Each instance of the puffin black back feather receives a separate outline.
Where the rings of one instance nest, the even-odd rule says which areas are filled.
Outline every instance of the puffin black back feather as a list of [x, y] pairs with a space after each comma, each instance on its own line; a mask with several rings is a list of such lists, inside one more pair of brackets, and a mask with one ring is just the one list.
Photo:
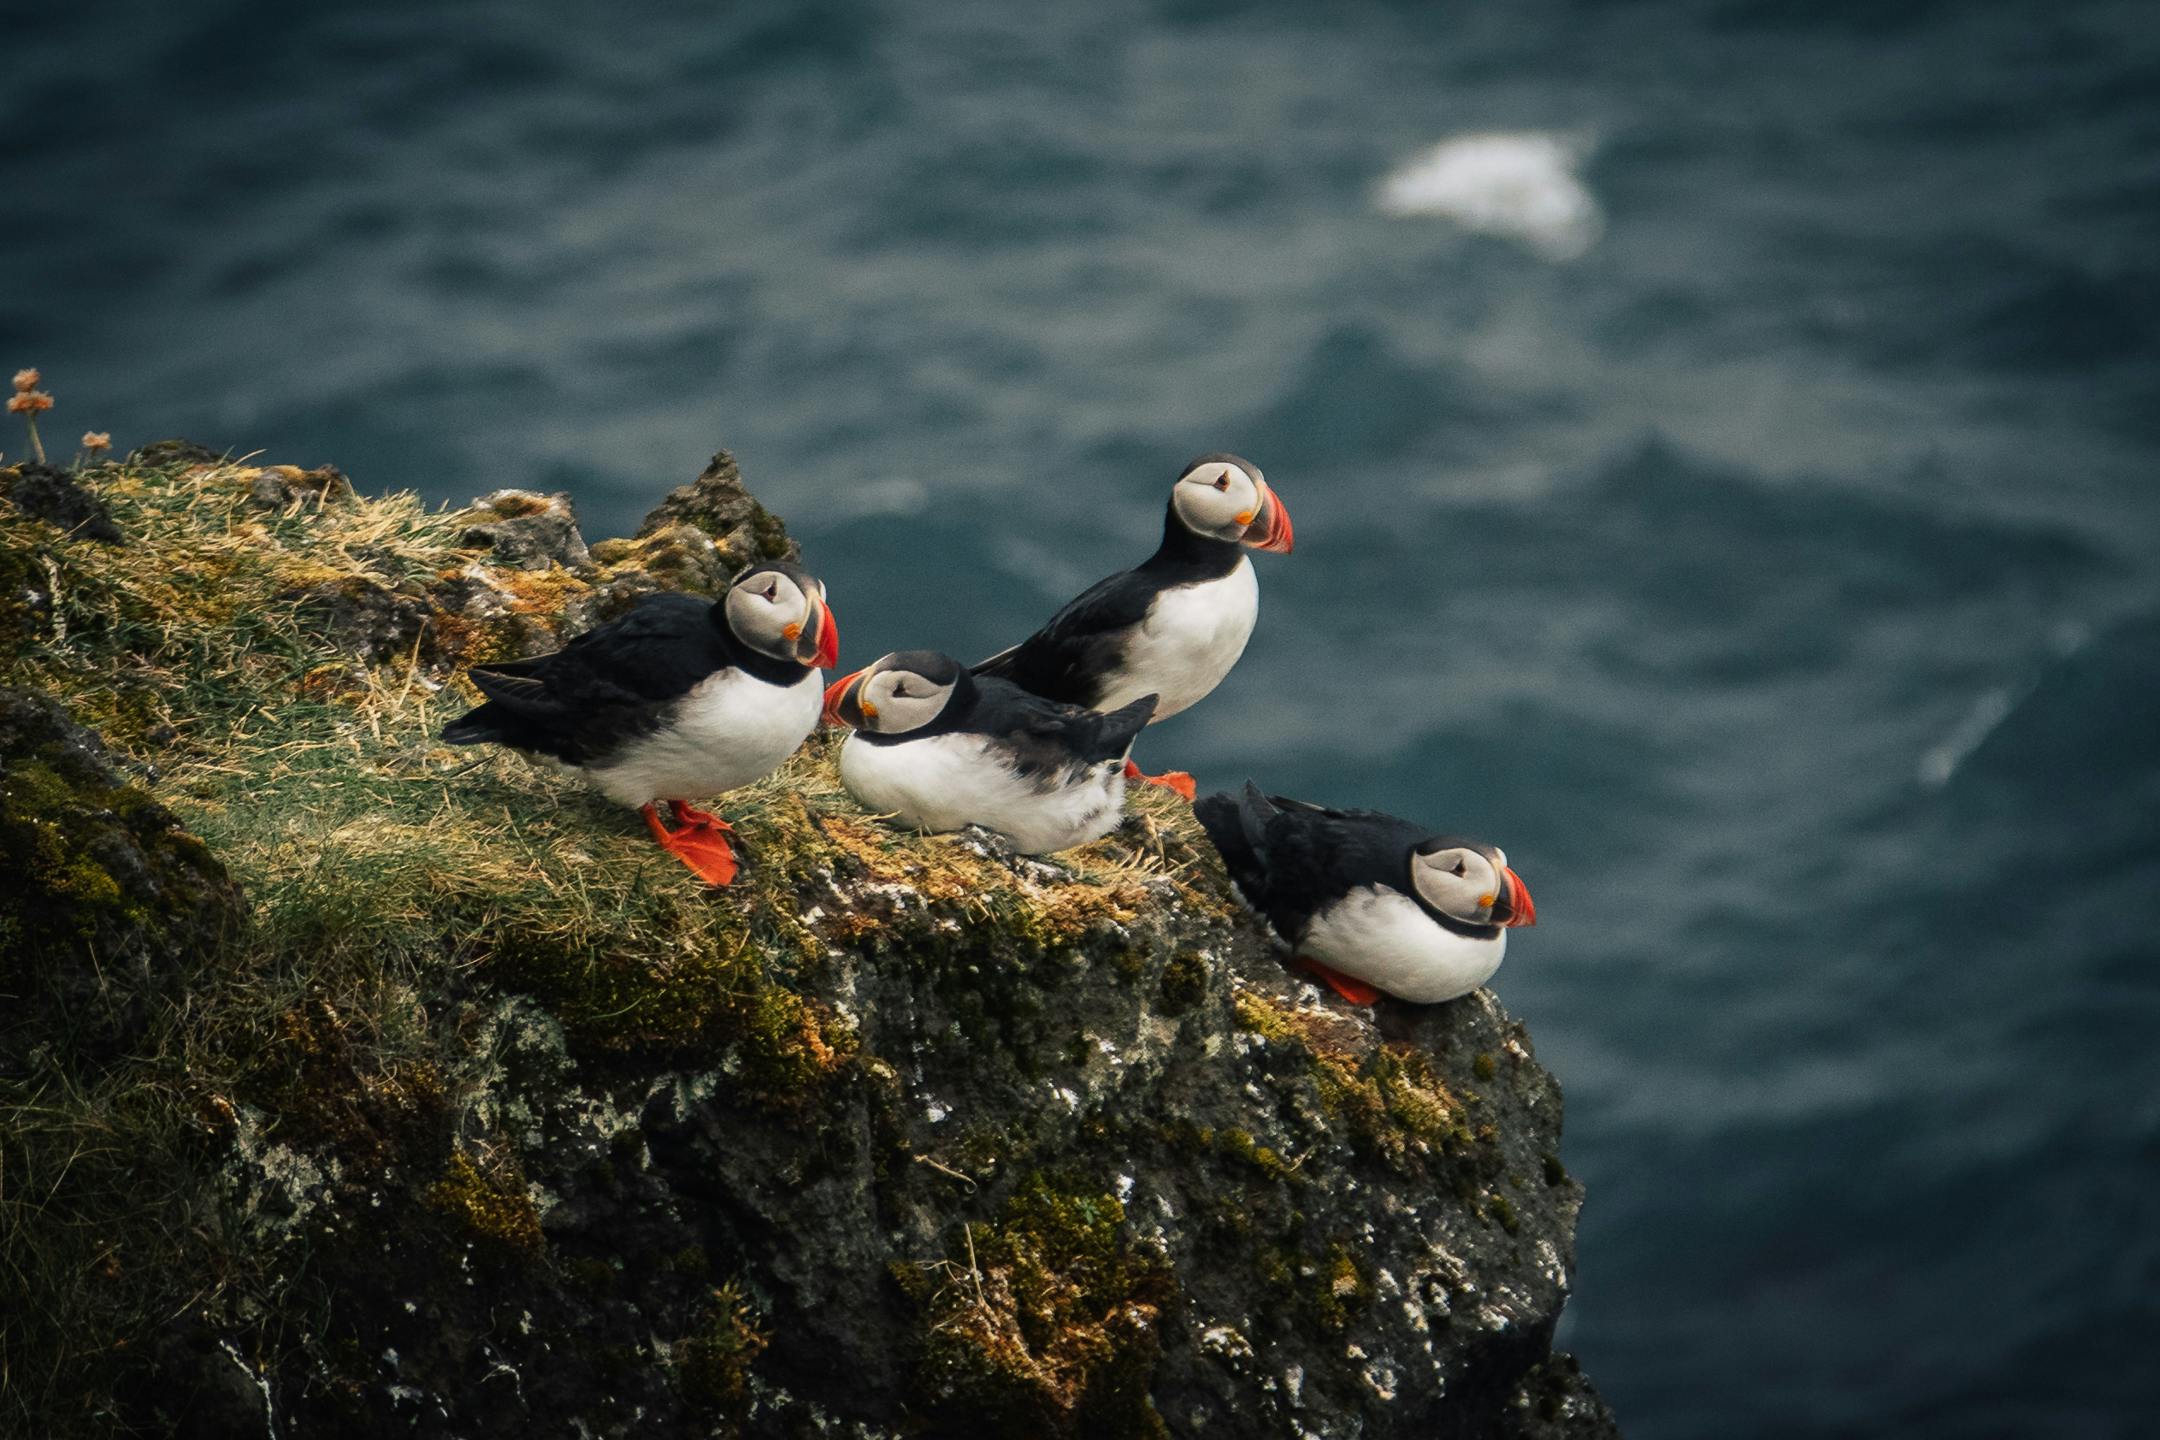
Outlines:
[[1495, 935], [1498, 927], [1465, 921], [1437, 910], [1408, 881], [1412, 852], [1459, 842], [1384, 812], [1326, 807], [1264, 793], [1249, 781], [1236, 798], [1223, 791], [1200, 799], [1193, 809], [1241, 892], [1287, 939], [1301, 936], [1315, 914], [1356, 887], [1383, 885], [1404, 894], [1441, 927], [1459, 935]]
[[800, 678], [801, 668], [751, 650], [733, 635], [713, 602], [696, 596], [665, 593], [644, 597], [629, 613], [576, 637], [556, 652], [471, 669], [471, 678], [488, 700], [446, 726], [441, 737], [450, 744], [498, 743], [581, 766], [603, 758], [627, 740], [652, 732], [670, 703], [719, 670], [736, 666], [778, 684]]
[[950, 680], [954, 694], [936, 718], [912, 730], [896, 733], [858, 731], [858, 739], [867, 744], [893, 747], [944, 734], [969, 733], [993, 737], [1006, 743], [1021, 774], [1062, 772], [1073, 765], [1123, 759], [1154, 713], [1158, 699], [1150, 694], [1107, 714], [1051, 699], [999, 676], [982, 676], [935, 652], [902, 652], [894, 657], [929, 678]]
[[1241, 545], [1196, 534], [1179, 519], [1173, 501], [1166, 509], [1163, 538], [1156, 552], [1138, 566], [1102, 579], [1066, 605], [1029, 638], [968, 668], [978, 677], [1003, 678], [1038, 696], [1092, 708], [1102, 699], [1108, 678], [1119, 668], [1133, 630], [1144, 621], [1164, 590], [1230, 575], [1242, 557]]
[[1157, 697], [1151, 693], [1109, 715], [1045, 700], [1006, 682], [992, 681], [998, 690], [1009, 692], [1010, 700], [1002, 724], [979, 713], [971, 727], [1002, 737], [1012, 752], [1016, 770], [1024, 776], [1123, 760], [1156, 709]]

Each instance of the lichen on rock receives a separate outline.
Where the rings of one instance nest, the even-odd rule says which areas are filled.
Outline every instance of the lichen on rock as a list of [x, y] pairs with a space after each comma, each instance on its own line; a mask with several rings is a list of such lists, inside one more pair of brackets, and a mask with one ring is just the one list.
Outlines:
[[584, 546], [561, 497], [503, 495], [447, 513], [173, 444], [82, 476], [129, 541], [114, 547], [0, 509], [0, 838], [29, 885], [0, 899], [0, 972], [32, 1004], [0, 1030], [0, 1268], [28, 1286], [1, 1338], [0, 1426], [67, 1434], [277, 1434], [1606, 1436], [1612, 1421], [1551, 1337], [1569, 1286], [1578, 1187], [1559, 1160], [1560, 1092], [1489, 993], [1431, 1009], [1346, 1010], [1285, 969], [1180, 803], [1150, 789], [1123, 829], [1090, 847], [1031, 860], [990, 835], [908, 836], [862, 813], [837, 786], [831, 740], [818, 737], [773, 777], [723, 800], [751, 863], [729, 891], [707, 891], [648, 843], [635, 817], [510, 754], [450, 751], [435, 733], [469, 698], [462, 666], [550, 647], [657, 588], [717, 593], [741, 566], [795, 551], [723, 453], [629, 539]]

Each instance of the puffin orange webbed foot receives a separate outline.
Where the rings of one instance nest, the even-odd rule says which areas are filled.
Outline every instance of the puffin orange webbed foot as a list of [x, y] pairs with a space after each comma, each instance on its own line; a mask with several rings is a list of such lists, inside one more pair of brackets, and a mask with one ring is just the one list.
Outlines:
[[732, 832], [732, 825], [719, 817], [680, 800], [671, 800], [669, 804], [676, 822], [683, 826], [704, 826]]
[[641, 812], [656, 842], [683, 862], [686, 867], [711, 886], [723, 887], [731, 883], [738, 870], [737, 856], [725, 833], [730, 829], [726, 823], [678, 802], [671, 802], [671, 808], [685, 823], [681, 829], [670, 831], [652, 803], [642, 807]]
[[1365, 982], [1346, 975], [1310, 957], [1295, 956], [1292, 963], [1319, 978], [1340, 996], [1354, 1005], [1369, 1006], [1377, 1003], [1382, 997], [1383, 992]]
[[1189, 773], [1180, 771], [1169, 771], [1153, 776], [1143, 773], [1129, 758], [1125, 765], [1125, 774], [1128, 780], [1136, 780], [1166, 788], [1177, 794], [1188, 803], [1192, 803], [1196, 797], [1197, 789], [1195, 780]]

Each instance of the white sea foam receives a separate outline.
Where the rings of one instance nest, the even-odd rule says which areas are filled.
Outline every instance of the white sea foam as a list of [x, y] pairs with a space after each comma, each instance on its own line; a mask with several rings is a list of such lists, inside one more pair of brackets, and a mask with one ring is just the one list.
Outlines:
[[1443, 217], [1466, 230], [1517, 240], [1548, 260], [1565, 261], [1581, 257], [1596, 243], [1604, 228], [1603, 212], [1577, 173], [1590, 148], [1585, 138], [1549, 132], [1498, 132], [1455, 136], [1394, 170], [1381, 184], [1376, 203], [1389, 214]]
[[1964, 762], [2010, 714], [2020, 694], [2008, 687], [1998, 687], [1983, 693], [1947, 736], [1923, 755], [1917, 768], [1917, 779], [1925, 788], [1938, 789], [1948, 784]]
[[[1917, 768], [1917, 781], [1927, 789], [1941, 789], [1953, 779], [1965, 762], [2040, 685], [2045, 674], [2037, 670], [2018, 684], [1993, 688], [1983, 693], [1943, 740], [1923, 754]], [[2090, 638], [2089, 628], [2074, 620], [2057, 626], [2047, 641], [2050, 654], [2055, 661], [2066, 660], [2080, 652]]]

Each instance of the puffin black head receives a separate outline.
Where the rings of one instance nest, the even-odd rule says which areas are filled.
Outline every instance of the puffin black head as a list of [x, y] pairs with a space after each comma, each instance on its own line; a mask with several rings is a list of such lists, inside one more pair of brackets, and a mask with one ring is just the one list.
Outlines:
[[1501, 927], [1535, 925], [1535, 908], [1526, 885], [1508, 865], [1503, 851], [1475, 842], [1437, 835], [1414, 846], [1408, 858], [1411, 884], [1418, 895], [1439, 913], [1466, 924]]
[[827, 722], [881, 734], [908, 734], [935, 722], [970, 681], [966, 668], [942, 652], [920, 650], [890, 653], [868, 667], [841, 678], [826, 690], [824, 716]]
[[826, 668], [838, 663], [838, 628], [821, 583], [800, 567], [782, 560], [751, 566], [735, 578], [719, 608], [729, 629], [740, 641], [764, 655], [797, 662], [807, 668]]
[[1221, 453], [1203, 456], [1185, 465], [1173, 489], [1171, 508], [1176, 521], [1198, 536], [1288, 554], [1294, 542], [1290, 517], [1256, 465], [1236, 455]]

